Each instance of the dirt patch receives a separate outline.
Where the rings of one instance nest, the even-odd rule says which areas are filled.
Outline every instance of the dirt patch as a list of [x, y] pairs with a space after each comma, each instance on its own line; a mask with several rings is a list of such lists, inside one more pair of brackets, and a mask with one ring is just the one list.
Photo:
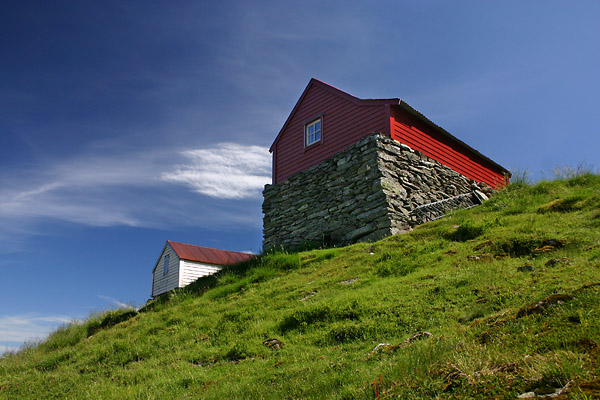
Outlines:
[[596, 379], [596, 380], [586, 382], [582, 382], [582, 383], [578, 385], [578, 388], [586, 394], [587, 398], [594, 399], [600, 398], [600, 379]]
[[587, 284], [581, 287], [581, 288], [577, 290], [580, 291], [591, 288], [600, 286], [600, 282], [597, 282], [593, 283]]
[[487, 241], [482, 243], [481, 243], [474, 247], [474, 250], [477, 251], [478, 251], [486, 247], [488, 247], [492, 245], [493, 244], [492, 241]]
[[568, 348], [574, 348], [581, 352], [585, 353], [589, 353], [597, 351], [598, 347], [597, 343], [591, 339], [587, 338], [584, 338], [576, 340], [567, 343], [566, 346]]
[[554, 239], [553, 238], [541, 240], [532, 238], [516, 238], [489, 243], [487, 242], [482, 243], [476, 247], [478, 248], [489, 247], [498, 259], [505, 256], [516, 257], [528, 256], [546, 253], [553, 251], [564, 246], [565, 242], [564, 240]]

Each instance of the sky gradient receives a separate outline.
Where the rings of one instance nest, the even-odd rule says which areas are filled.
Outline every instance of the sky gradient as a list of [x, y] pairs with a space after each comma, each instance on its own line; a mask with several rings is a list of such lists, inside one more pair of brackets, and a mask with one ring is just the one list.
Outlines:
[[40, 338], [60, 325], [110, 307], [144, 304], [151, 291], [151, 273], [166, 239], [229, 250], [260, 252], [262, 236], [261, 189], [272, 177], [269, 147], [310, 79], [314, 77], [361, 98], [400, 98], [458, 138], [505, 167], [517, 172], [528, 171], [533, 179], [551, 178], [554, 167], [584, 165], [597, 171], [600, 137], [597, 95], [600, 91], [600, 2], [594, 0], [573, 2], [545, 0], [492, 2], [431, 0], [421, 1], [218, 1], [143, 1], [52, 1], [7, 2], [0, 15], [0, 270], [3, 277], [0, 298], [0, 352]]

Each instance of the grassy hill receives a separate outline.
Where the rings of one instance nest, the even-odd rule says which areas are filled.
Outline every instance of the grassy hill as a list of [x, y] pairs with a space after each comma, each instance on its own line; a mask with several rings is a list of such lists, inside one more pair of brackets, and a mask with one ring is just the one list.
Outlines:
[[359, 244], [343, 248], [269, 254], [154, 300], [140, 310], [116, 310], [92, 316], [86, 321], [61, 328], [45, 341], [0, 358], [0, 399], [155, 399], [296, 398], [511, 399], [528, 392], [541, 394], [562, 391], [560, 398], [589, 399], [600, 395], [600, 175], [584, 175], [573, 179], [512, 186], [475, 209], [457, 212], [441, 220], [418, 227], [413, 232], [369, 244]]

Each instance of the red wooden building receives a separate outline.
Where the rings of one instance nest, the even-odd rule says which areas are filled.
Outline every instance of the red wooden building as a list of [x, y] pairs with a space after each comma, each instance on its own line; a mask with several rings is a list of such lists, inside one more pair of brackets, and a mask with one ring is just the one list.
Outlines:
[[506, 169], [480, 153], [432, 122], [405, 102], [397, 98], [387, 99], [360, 99], [313, 78], [308, 84], [269, 150], [273, 153], [273, 184], [281, 183], [294, 174], [320, 163], [374, 132], [378, 132], [388, 136], [478, 182], [483, 182], [494, 188], [499, 188], [507, 184], [510, 173]]

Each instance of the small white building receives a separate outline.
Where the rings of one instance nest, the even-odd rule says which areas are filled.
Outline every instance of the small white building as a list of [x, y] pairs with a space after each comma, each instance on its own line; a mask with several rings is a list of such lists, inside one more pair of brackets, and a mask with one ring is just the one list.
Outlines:
[[176, 288], [184, 287], [201, 277], [213, 274], [220, 270], [221, 266], [235, 264], [253, 258], [253, 254], [229, 251], [193, 245], [170, 241], [167, 241], [157, 262], [153, 270], [152, 298]]

